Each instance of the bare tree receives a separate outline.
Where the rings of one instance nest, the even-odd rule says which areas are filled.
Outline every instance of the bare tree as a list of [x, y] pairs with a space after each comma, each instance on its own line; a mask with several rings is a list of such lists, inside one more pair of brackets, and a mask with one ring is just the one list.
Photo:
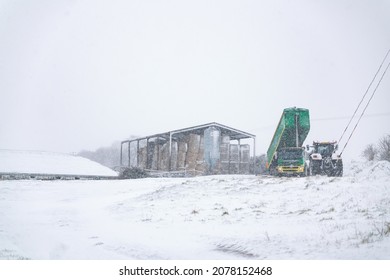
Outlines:
[[362, 154], [362, 158], [363, 156], [366, 160], [371, 161], [375, 160], [375, 159], [377, 155], [378, 151], [373, 144], [369, 144], [363, 151]]
[[387, 135], [380, 139], [378, 146], [378, 148], [379, 160], [383, 160], [390, 161], [390, 134]]
[[110, 168], [112, 168], [118, 165], [120, 154], [120, 142], [116, 140], [111, 146], [107, 147], [101, 147], [94, 151], [87, 151], [85, 150], [78, 153], [78, 156], [84, 157], [97, 162]]
[[[255, 169], [253, 170], [253, 166], [251, 164], [250, 168], [250, 172], [253, 173], [253, 171], [254, 171], [254, 174], [265, 174], [266, 172], [266, 156], [267, 155], [263, 154], [259, 156], [256, 156], [255, 159]], [[253, 160], [253, 157], [251, 157], [251, 160]]]

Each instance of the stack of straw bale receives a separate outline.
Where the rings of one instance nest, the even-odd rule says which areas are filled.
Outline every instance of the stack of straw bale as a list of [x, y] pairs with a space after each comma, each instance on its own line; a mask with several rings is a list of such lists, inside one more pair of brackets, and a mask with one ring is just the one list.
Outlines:
[[195, 173], [200, 144], [200, 135], [194, 134], [189, 134], [187, 137], [187, 141], [188, 147], [186, 155], [186, 165], [187, 171], [191, 173], [191, 175], [195, 175], [196, 171]]
[[230, 158], [229, 173], [232, 174], [237, 174], [239, 170], [239, 146], [236, 144], [231, 144], [230, 147]]
[[160, 145], [159, 163], [159, 170], [166, 171], [170, 170], [169, 169], [169, 142], [167, 142], [162, 145]]
[[147, 159], [146, 147], [141, 147], [138, 152], [138, 167], [142, 169], [146, 169], [146, 157]]
[[172, 141], [171, 150], [171, 169], [172, 171], [176, 171], [177, 170], [178, 154], [178, 145], [177, 141]]
[[178, 143], [177, 161], [177, 170], [179, 170], [180, 171], [185, 169], [186, 162], [187, 144], [185, 141], [181, 140], [179, 140]]
[[202, 135], [201, 134], [200, 139], [199, 148], [197, 160], [196, 165], [196, 171], [197, 175], [200, 175], [205, 174], [206, 170], [206, 168], [204, 158], [204, 136]]
[[249, 174], [250, 158], [250, 146], [247, 144], [243, 144], [245, 145], [240, 145], [240, 160], [241, 158], [240, 165], [240, 173], [243, 174]]
[[224, 174], [228, 174], [229, 172], [230, 151], [230, 137], [227, 135], [223, 135], [221, 136], [220, 153], [220, 165], [219, 163], [220, 172], [218, 173]]

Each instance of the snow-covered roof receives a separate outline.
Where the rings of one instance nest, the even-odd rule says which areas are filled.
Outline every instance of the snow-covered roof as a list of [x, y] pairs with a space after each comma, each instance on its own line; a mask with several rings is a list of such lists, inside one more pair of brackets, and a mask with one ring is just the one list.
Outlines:
[[170, 136], [175, 137], [181, 137], [179, 136], [191, 133], [198, 134], [203, 134], [204, 130], [210, 127], [215, 127], [221, 130], [222, 134], [230, 136], [230, 140], [237, 140], [257, 137], [253, 134], [237, 129], [224, 125], [214, 122], [210, 123], [185, 128], [169, 131], [168, 132], [151, 135], [135, 139], [127, 140], [122, 141], [122, 143], [137, 141], [150, 138], [154, 138], [159, 137], [169, 139]]
[[109, 168], [98, 163], [85, 158], [68, 154], [50, 152], [34, 151], [0, 150], [0, 174], [34, 174], [61, 175], [84, 176], [102, 176], [106, 177], [117, 176], [117, 173]]

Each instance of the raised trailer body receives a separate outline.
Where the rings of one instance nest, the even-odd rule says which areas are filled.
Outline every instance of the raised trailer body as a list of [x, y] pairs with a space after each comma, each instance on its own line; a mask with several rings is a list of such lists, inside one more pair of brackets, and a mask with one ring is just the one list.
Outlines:
[[306, 154], [305, 150], [302, 146], [310, 130], [310, 124], [309, 109], [292, 107], [294, 108], [286, 108], [283, 112], [276, 129], [267, 152], [267, 162], [266, 166], [271, 174], [286, 175], [291, 175], [295, 174], [300, 175], [307, 175], [306, 158]]

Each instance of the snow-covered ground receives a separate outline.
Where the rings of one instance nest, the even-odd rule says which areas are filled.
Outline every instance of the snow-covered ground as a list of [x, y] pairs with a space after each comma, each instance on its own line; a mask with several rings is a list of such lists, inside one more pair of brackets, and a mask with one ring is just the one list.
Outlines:
[[0, 173], [18, 173], [41, 174], [73, 175], [104, 176], [117, 176], [116, 172], [98, 163], [82, 157], [59, 153], [38, 151], [0, 150]]
[[0, 181], [0, 259], [228, 259], [390, 259], [390, 162], [362, 163], [353, 162], [346, 167], [345, 177], [339, 178], [322, 177], [294, 178], [278, 178], [266, 176], [233, 175], [190, 178], [171, 178], [101, 181]]

